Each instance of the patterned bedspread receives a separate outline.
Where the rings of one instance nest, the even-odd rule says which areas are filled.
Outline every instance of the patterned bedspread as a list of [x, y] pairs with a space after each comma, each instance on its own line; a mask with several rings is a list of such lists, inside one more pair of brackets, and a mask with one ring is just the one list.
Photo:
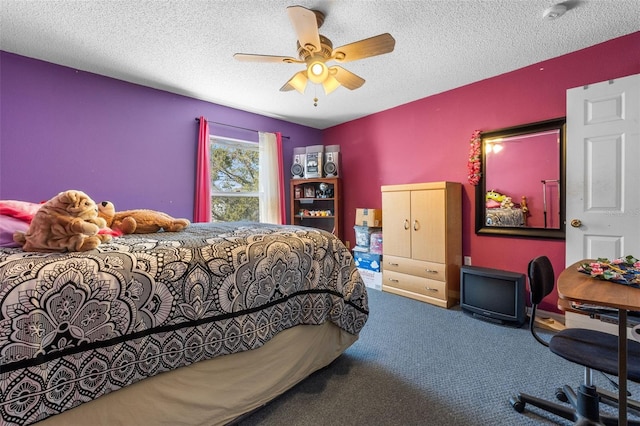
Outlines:
[[486, 226], [503, 227], [525, 227], [524, 214], [521, 208], [488, 208], [486, 211]]
[[0, 249], [0, 409], [2, 424], [30, 424], [150, 376], [213, 357], [257, 348], [281, 331], [300, 324], [319, 324], [330, 321], [352, 334], [358, 334], [368, 318], [367, 292], [347, 247], [330, 233], [309, 228], [242, 223], [194, 224], [182, 232], [123, 236], [90, 252], [58, 254], [26, 253], [18, 249]]

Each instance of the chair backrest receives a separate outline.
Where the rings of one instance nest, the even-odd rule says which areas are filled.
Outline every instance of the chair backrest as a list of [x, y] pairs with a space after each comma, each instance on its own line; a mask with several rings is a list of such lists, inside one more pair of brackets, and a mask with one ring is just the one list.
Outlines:
[[552, 265], [547, 256], [539, 256], [530, 261], [528, 268], [528, 272], [531, 295], [531, 301], [532, 305], [537, 305], [553, 290], [555, 283], [555, 277]]
[[530, 261], [528, 267], [528, 273], [532, 307], [530, 321], [530, 329], [531, 333], [536, 340], [545, 346], [549, 346], [548, 342], [541, 338], [535, 331], [535, 318], [537, 310], [537, 305], [553, 290], [555, 283], [555, 277], [552, 265], [547, 256], [539, 256]]

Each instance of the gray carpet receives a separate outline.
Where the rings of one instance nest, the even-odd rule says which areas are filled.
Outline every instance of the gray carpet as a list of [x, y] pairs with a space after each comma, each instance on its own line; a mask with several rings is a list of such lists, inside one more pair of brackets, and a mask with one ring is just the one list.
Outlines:
[[[521, 391], [553, 401], [556, 387], [566, 384], [577, 386], [583, 378], [583, 368], [560, 358], [534, 340], [526, 327], [516, 329], [485, 322], [465, 315], [458, 307], [448, 310], [410, 299], [370, 289], [370, 317], [357, 342], [328, 367], [318, 372], [239, 423], [243, 426], [260, 425], [473, 425], [565, 425], [569, 422], [528, 405], [524, 414], [517, 413], [508, 402], [509, 397]], [[615, 390], [599, 373], [594, 376], [596, 385], [611, 390]], [[635, 399], [639, 399], [640, 391], [636, 384], [629, 384]]]

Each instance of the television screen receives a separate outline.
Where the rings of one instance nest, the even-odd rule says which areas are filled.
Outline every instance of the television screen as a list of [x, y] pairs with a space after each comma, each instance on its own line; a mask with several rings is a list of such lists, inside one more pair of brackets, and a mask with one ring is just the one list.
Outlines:
[[524, 274], [501, 270], [468, 266], [462, 266], [461, 271], [461, 308], [466, 312], [483, 319], [487, 319], [506, 324], [521, 325], [526, 321], [525, 302], [525, 288], [526, 278]]
[[504, 278], [467, 274], [465, 282], [465, 302], [489, 311], [511, 316], [515, 316], [515, 307], [516, 287], [513, 280], [505, 280]]

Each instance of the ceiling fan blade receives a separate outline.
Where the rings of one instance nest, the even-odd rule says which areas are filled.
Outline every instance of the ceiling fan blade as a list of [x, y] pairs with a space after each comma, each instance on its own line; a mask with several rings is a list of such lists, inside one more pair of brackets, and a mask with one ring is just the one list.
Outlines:
[[321, 50], [320, 39], [316, 14], [311, 10], [301, 6], [287, 6], [287, 11], [300, 45], [310, 51], [317, 52]]
[[271, 55], [246, 54], [242, 53], [236, 53], [233, 57], [237, 60], [245, 62], [262, 62], [285, 63], [305, 63], [299, 60], [292, 57], [277, 56]]
[[341, 85], [350, 90], [356, 89], [360, 87], [365, 83], [364, 79], [349, 71], [339, 66], [333, 66], [329, 68], [330, 72], [330, 76], [336, 79]]
[[307, 76], [306, 71], [300, 71], [293, 76], [285, 85], [283, 85], [280, 91], [290, 91], [295, 89], [303, 95], [307, 84], [308, 77]]
[[339, 62], [347, 62], [388, 53], [393, 52], [395, 45], [395, 40], [389, 33], [385, 33], [373, 37], [348, 44], [337, 48], [333, 50], [333, 59]]

